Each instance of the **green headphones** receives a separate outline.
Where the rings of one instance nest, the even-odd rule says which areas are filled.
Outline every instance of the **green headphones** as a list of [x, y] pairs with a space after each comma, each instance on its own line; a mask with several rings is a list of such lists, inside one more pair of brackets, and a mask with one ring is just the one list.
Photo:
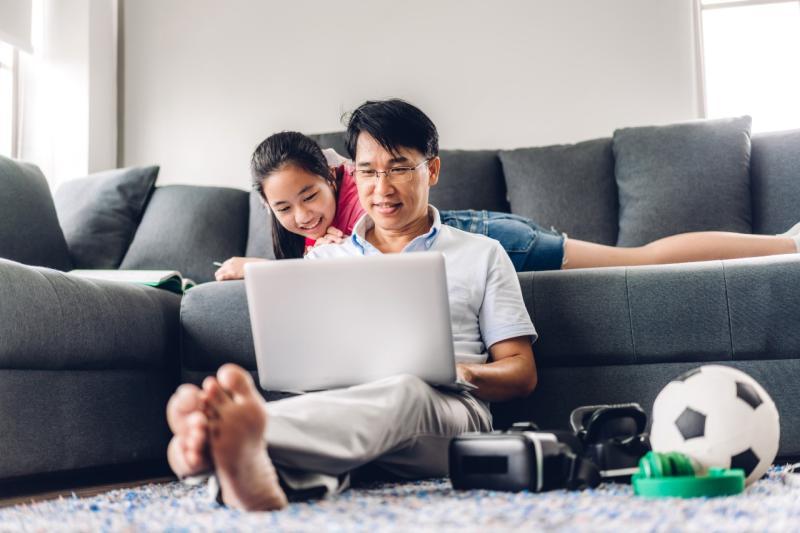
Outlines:
[[663, 453], [649, 452], [639, 461], [639, 472], [631, 476], [635, 495], [651, 498], [674, 497], [688, 498], [697, 497], [711, 497], [733, 495], [743, 492], [745, 476], [743, 469], [710, 468], [707, 475], [696, 476], [694, 467], [690, 458], [683, 454], [675, 452]]

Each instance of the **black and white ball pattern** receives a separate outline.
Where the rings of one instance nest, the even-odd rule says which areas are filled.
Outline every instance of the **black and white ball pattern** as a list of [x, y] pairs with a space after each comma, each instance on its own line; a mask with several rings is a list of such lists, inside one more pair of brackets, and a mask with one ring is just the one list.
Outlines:
[[659, 452], [680, 452], [686, 454], [705, 470], [711, 467], [742, 468], [745, 472], [747, 485], [759, 479], [773, 462], [777, 453], [780, 433], [779, 418], [775, 404], [759, 383], [742, 371], [729, 367], [717, 365], [706, 365], [685, 373], [664, 387], [655, 400], [651, 436], [653, 450]]

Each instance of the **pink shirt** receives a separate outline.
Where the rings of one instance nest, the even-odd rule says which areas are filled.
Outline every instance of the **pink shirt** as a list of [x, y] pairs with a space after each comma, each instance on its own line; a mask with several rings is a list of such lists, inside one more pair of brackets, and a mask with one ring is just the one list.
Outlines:
[[[356, 184], [351, 169], [345, 165], [341, 165], [336, 168], [337, 176], [341, 176], [338, 190], [338, 194], [336, 210], [331, 226], [336, 228], [343, 232], [346, 236], [352, 234], [354, 225], [365, 212], [359, 201]], [[315, 241], [311, 239], [306, 238], [305, 242], [306, 248], [314, 245]]]

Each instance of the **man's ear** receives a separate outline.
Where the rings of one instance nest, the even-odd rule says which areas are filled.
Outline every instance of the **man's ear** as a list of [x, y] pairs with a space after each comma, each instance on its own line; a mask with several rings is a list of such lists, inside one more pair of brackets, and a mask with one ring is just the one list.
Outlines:
[[440, 158], [438, 156], [433, 158], [428, 162], [429, 176], [429, 186], [435, 186], [438, 182], [441, 164]]

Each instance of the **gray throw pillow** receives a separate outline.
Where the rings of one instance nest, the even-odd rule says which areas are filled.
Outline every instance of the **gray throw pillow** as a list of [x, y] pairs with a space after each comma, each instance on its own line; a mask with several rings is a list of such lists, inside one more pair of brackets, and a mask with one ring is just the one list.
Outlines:
[[615, 131], [613, 141], [620, 210], [618, 246], [640, 246], [666, 236], [687, 232], [713, 230], [750, 233], [752, 229], [749, 166], [751, 147], [750, 139], [751, 117], [746, 116], [737, 118], [699, 121], [663, 126], [626, 128]]
[[752, 140], [751, 172], [753, 205], [753, 229], [756, 234], [775, 234], [784, 232], [800, 220], [800, 129], [789, 131], [777, 132], [755, 135]]
[[562, 145], [501, 151], [499, 155], [505, 175], [511, 212], [531, 219], [538, 224], [547, 228], [552, 226], [574, 238], [610, 245], [616, 244], [618, 226], [617, 197], [611, 139], [597, 139], [570, 145]]
[[212, 281], [217, 268], [212, 262], [223, 261], [234, 256], [243, 256], [246, 251], [249, 212], [247, 191], [232, 188], [185, 185], [170, 185], [155, 188], [136, 234], [120, 266], [123, 269], [135, 269], [176, 270], [198, 283]]
[[64, 235], [59, 224], [49, 187], [41, 171], [34, 165], [16, 161], [0, 156], [0, 257], [30, 265], [48, 267], [64, 271], [72, 269]]
[[473, 209], [506, 212], [510, 211], [506, 195], [506, 188], [503, 178], [502, 166], [495, 150], [441, 150], [439, 155], [441, 159], [441, 171], [438, 183], [430, 191], [429, 202], [441, 210], [452, 210]]
[[114, 269], [119, 266], [132, 240], [148, 199], [154, 187], [159, 170], [158, 165], [110, 170], [66, 182], [59, 187], [54, 195], [56, 210], [67, 241], [68, 248], [75, 268], [94, 269]]

